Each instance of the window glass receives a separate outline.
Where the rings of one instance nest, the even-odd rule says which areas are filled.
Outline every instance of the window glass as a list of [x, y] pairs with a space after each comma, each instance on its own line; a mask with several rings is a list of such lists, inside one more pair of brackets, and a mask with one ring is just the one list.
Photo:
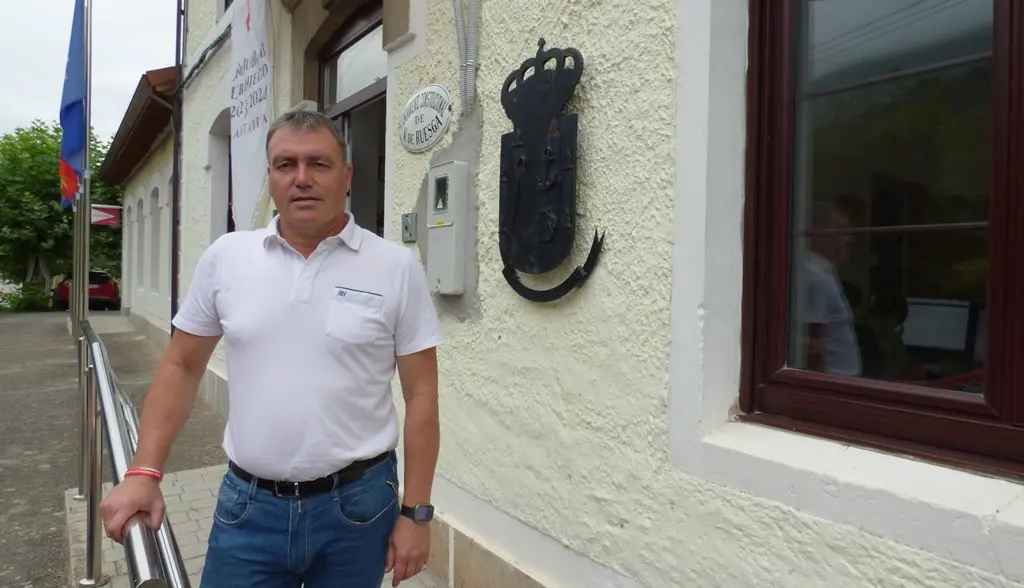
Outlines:
[[345, 49], [335, 58], [331, 59], [325, 66], [324, 70], [327, 83], [325, 85], [325, 104], [329, 105], [337, 103], [379, 80], [387, 76], [387, 54], [383, 49], [382, 25], [377, 27]]
[[449, 184], [447, 175], [443, 175], [436, 178], [435, 183], [435, 193], [434, 212], [447, 212], [448, 208], [448, 192]]
[[798, 0], [801, 9], [794, 139], [791, 232], [789, 366], [802, 369], [979, 393], [983, 383], [986, 296], [988, 271], [987, 226], [991, 176], [993, 0]]

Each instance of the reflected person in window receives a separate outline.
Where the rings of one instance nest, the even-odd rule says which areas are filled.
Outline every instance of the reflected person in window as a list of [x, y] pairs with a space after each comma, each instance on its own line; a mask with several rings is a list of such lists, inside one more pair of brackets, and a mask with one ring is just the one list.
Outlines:
[[[153, 528], [160, 524], [165, 508], [158, 483], [170, 448], [188, 417], [214, 347], [223, 337], [227, 362], [229, 407], [223, 445], [230, 465], [219, 487], [201, 585], [205, 588], [379, 588], [386, 571], [393, 571], [393, 586], [419, 573], [426, 563], [429, 547], [430, 497], [439, 444], [436, 347], [442, 338], [424, 270], [412, 251], [358, 226], [345, 206], [352, 173], [343, 139], [325, 116], [299, 110], [283, 115], [269, 128], [267, 144], [270, 193], [279, 212], [268, 228], [224, 234], [204, 252], [194, 271], [187, 297], [173, 322], [176, 328], [146, 397], [132, 473], [106, 496], [101, 511], [108, 535], [121, 542], [126, 521], [140, 513]], [[397, 369], [405, 402], [405, 490], [400, 497], [396, 451], [400, 426], [390, 384]]]
[[806, 369], [845, 376], [860, 376], [862, 371], [860, 353], [854, 325], [854, 313], [844, 293], [844, 288], [838, 276], [837, 265], [847, 260], [850, 255], [852, 236], [842, 231], [850, 226], [843, 210], [830, 203], [815, 203], [812, 210], [811, 234], [808, 239], [808, 250], [805, 254], [803, 264], [798, 268], [803, 303], [798, 315], [803, 323], [807, 353]]

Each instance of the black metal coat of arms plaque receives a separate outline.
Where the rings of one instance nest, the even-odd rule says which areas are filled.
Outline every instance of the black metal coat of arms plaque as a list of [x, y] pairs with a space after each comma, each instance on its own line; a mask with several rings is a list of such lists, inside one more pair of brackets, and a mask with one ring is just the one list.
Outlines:
[[571, 254], [575, 240], [576, 212], [575, 192], [576, 178], [578, 114], [567, 112], [567, 106], [583, 73], [584, 61], [579, 51], [573, 48], [545, 50], [545, 40], [540, 38], [536, 55], [508, 75], [502, 88], [501, 101], [506, 114], [513, 124], [513, 130], [501, 136], [499, 220], [499, 249], [504, 266], [503, 275], [514, 291], [525, 299], [536, 302], [550, 302], [558, 299], [584, 284], [595, 268], [603, 246], [604, 235], [595, 233], [589, 254], [583, 266], [579, 266], [560, 284], [548, 290], [532, 290], [521, 282], [517, 272], [540, 274], [556, 269]]

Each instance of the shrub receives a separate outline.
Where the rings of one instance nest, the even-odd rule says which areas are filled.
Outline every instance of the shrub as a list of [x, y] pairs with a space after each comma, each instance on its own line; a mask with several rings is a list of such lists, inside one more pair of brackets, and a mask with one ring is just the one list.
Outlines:
[[12, 290], [0, 293], [0, 312], [33, 312], [50, 310], [51, 306], [49, 294], [46, 289], [40, 286], [31, 284], [21, 284]]

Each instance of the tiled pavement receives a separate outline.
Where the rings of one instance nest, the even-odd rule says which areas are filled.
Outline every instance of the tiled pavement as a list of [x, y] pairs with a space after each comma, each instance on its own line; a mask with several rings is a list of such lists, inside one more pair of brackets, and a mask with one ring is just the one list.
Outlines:
[[[183, 560], [193, 588], [200, 588], [199, 581], [204, 559], [207, 538], [212, 524], [212, 513], [216, 500], [216, 493], [226, 466], [222, 465], [167, 474], [161, 486], [164, 492], [166, 507], [166, 518], [171, 524], [182, 555]], [[86, 525], [86, 503], [72, 500], [75, 492], [72, 488], [65, 493], [65, 508], [69, 541], [72, 579], [75, 583], [84, 573]], [[110, 576], [109, 588], [130, 588], [123, 547], [104, 537], [103, 542], [103, 574]], [[401, 588], [441, 588], [448, 585], [427, 571], [412, 579], [401, 584]], [[390, 579], [386, 578], [381, 588], [392, 586]], [[110, 491], [110, 484], [105, 484], [103, 493]]]

